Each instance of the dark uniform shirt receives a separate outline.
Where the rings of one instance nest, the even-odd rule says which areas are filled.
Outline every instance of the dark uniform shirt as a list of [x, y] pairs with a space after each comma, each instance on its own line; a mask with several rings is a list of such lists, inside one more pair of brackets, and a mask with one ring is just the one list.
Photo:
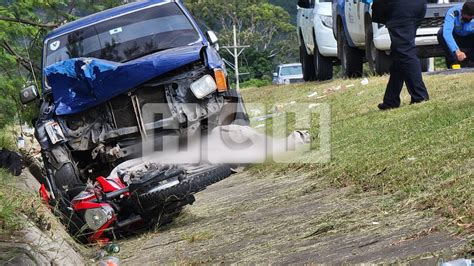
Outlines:
[[397, 27], [401, 26], [414, 25], [419, 24], [424, 17], [426, 12], [426, 8], [427, 0], [374, 0], [374, 4], [378, 4], [381, 11], [383, 13], [379, 15], [385, 19], [384, 24], [389, 28]]

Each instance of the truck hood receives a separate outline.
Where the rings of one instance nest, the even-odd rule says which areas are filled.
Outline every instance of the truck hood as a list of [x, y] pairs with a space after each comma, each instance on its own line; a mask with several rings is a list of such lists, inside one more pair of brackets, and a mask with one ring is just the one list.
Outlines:
[[177, 69], [201, 59], [200, 52], [204, 46], [200, 45], [194, 45], [171, 49], [152, 54], [126, 63], [119, 63], [93, 58], [77, 58], [59, 62], [44, 69], [44, 74], [47, 79], [48, 84], [51, 88], [55, 105], [55, 111], [56, 115], [67, 115], [81, 112], [105, 102], [138, 86], [166, 73]]

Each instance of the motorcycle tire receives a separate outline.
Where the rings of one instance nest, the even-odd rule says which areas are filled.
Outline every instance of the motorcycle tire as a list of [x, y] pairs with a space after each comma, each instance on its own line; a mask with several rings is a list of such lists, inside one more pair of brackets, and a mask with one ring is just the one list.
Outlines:
[[201, 191], [207, 187], [224, 179], [230, 176], [232, 173], [230, 166], [224, 165], [210, 169], [211, 170], [200, 173], [198, 173], [188, 177], [177, 185], [163, 190], [151, 192], [143, 193], [138, 196], [138, 201], [143, 209], [152, 208], [165, 205], [169, 203], [180, 201], [184, 200], [187, 196], [192, 195]]

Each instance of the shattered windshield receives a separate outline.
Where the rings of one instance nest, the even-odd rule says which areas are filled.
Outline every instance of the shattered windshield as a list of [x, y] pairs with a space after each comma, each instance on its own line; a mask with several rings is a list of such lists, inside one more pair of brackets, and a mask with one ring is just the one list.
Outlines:
[[176, 3], [169, 3], [138, 11], [92, 25], [58, 37], [48, 40], [46, 47], [45, 67], [64, 60], [81, 57], [91, 57], [118, 62], [124, 62], [132, 60], [154, 52], [187, 45], [191, 44], [199, 40], [200, 36], [191, 23]]

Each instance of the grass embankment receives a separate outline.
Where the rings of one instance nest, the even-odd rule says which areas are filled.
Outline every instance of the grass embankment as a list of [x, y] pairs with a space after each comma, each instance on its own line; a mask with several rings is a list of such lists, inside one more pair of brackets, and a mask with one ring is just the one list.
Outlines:
[[30, 207], [31, 207], [34, 200], [28, 197], [22, 192], [13, 187], [14, 177], [12, 176], [4, 170], [0, 169], [0, 235], [7, 235], [13, 232], [22, 228], [22, 221], [21, 216], [24, 211]]
[[[3, 169], [0, 169], [0, 236], [7, 236], [16, 231], [22, 229], [26, 220], [25, 217], [34, 222], [39, 222], [43, 219], [40, 212], [36, 211], [42, 207], [39, 198], [35, 195], [19, 189], [15, 186], [20, 177], [14, 177], [7, 171]], [[9, 150], [16, 151], [16, 146], [14, 140], [14, 131], [11, 126], [7, 126], [0, 130], [0, 148], [4, 148]]]
[[[365, 86], [358, 80], [337, 80], [327, 83], [309, 83], [294, 85], [244, 89], [242, 92], [247, 103], [265, 103], [271, 111], [274, 104], [287, 104], [292, 101], [299, 103], [329, 103], [332, 109], [332, 160], [325, 164], [301, 165], [270, 164], [254, 167], [251, 171], [276, 173], [281, 172], [310, 173], [316, 188], [322, 183], [340, 187], [352, 187], [355, 195], [366, 192], [389, 196], [390, 200], [387, 204], [394, 208], [414, 209], [424, 211], [428, 214], [436, 213], [446, 218], [464, 232], [473, 232], [474, 212], [474, 179], [473, 175], [474, 163], [474, 99], [472, 95], [474, 84], [474, 73], [445, 76], [426, 76], [425, 82], [430, 91], [431, 101], [409, 106], [410, 98], [405, 89], [402, 95], [403, 107], [398, 109], [382, 112], [377, 110], [377, 105], [382, 99], [387, 77], [370, 78], [369, 84]], [[324, 98], [307, 97], [315, 92]], [[318, 152], [309, 152], [306, 157], [318, 156]]]

